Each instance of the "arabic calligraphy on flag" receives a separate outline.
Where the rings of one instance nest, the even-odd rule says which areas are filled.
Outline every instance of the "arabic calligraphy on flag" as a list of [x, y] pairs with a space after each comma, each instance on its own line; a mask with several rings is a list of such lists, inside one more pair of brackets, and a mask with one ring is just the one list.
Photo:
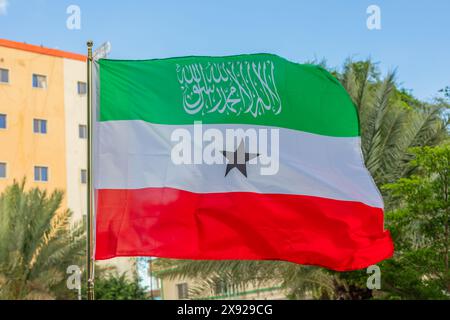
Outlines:
[[255, 62], [245, 61], [230, 61], [232, 62], [206, 63], [195, 63], [184, 65], [176, 64], [177, 77], [183, 94], [183, 105], [186, 112], [191, 115], [213, 113], [242, 115], [240, 114], [250, 114], [255, 118], [268, 112], [278, 115], [283, 108], [274, 77], [275, 68], [272, 61]]

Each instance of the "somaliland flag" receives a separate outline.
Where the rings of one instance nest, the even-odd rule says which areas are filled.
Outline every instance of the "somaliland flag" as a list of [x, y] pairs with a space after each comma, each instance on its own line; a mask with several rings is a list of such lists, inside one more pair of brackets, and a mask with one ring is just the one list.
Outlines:
[[102, 60], [95, 63], [97, 117], [95, 131], [94, 161], [96, 198], [96, 260], [102, 260], [120, 256], [147, 256], [184, 259], [284, 260], [302, 264], [321, 266], [340, 271], [364, 268], [392, 256], [393, 245], [388, 231], [384, 230], [382, 197], [365, 166], [360, 146], [360, 132], [357, 112], [350, 98], [337, 79], [318, 66], [296, 64], [274, 55], [257, 54], [226, 57], [192, 57], [139, 61]]

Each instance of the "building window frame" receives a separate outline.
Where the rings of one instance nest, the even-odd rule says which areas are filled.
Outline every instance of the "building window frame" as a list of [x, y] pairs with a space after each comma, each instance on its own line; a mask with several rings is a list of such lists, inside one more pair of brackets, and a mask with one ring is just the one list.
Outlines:
[[88, 132], [87, 129], [87, 125], [79, 124], [78, 128], [79, 130], [79, 138], [82, 139], [87, 139]]
[[82, 81], [78, 81], [77, 84], [77, 91], [78, 95], [82, 96], [86, 96], [87, 94], [87, 83]]
[[[0, 68], [0, 84], [10, 84], [10, 69], [4, 68]], [[6, 72], [6, 80], [8, 81], [3, 81], [3, 72]]]
[[49, 180], [49, 167], [47, 166], [34, 166], [34, 181], [37, 182], [48, 182]]
[[80, 178], [81, 184], [86, 185], [87, 183], [88, 178], [87, 174], [87, 170], [85, 169], [81, 169], [80, 174]]
[[[32, 87], [35, 89], [44, 89], [44, 90], [48, 88], [48, 77], [45, 75], [34, 73], [32, 75]], [[39, 81], [43, 79], [45, 81]]]
[[185, 283], [180, 283], [176, 284], [177, 289], [178, 299], [183, 300], [184, 300], [189, 298], [188, 283], [184, 282]]
[[0, 121], [0, 130], [5, 130], [9, 127], [7, 125], [7, 121], [8, 119], [7, 114], [5, 114], [1, 113], [0, 115], [0, 119], [3, 119], [1, 120]]
[[34, 118], [33, 121], [33, 133], [37, 134], [41, 134], [44, 135], [48, 133], [48, 122], [46, 119], [42, 119]]
[[[7, 162], [0, 161], [0, 180], [5, 179], [7, 179], [8, 173], [8, 166]], [[3, 175], [1, 174], [4, 173]], [[3, 170], [2, 168], [3, 166]]]

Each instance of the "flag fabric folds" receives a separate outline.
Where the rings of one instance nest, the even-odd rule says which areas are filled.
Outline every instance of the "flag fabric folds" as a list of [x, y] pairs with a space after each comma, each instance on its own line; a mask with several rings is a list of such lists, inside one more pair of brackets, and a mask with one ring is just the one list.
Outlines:
[[316, 265], [340, 271], [361, 269], [393, 256], [393, 245], [389, 232], [384, 230], [382, 198], [365, 165], [360, 146], [360, 134], [357, 111], [348, 95], [337, 79], [319, 66], [296, 64], [274, 55], [257, 54], [225, 57], [189, 57], [139, 61], [101, 60], [97, 61], [96, 98], [98, 111], [95, 132], [95, 161], [96, 216], [95, 259], [102, 260], [120, 256], [147, 256], [186, 259], [284, 260], [307, 265]]

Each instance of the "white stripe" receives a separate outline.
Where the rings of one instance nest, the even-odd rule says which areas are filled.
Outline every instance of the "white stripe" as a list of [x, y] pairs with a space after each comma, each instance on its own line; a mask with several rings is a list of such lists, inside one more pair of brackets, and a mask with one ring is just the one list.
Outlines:
[[[97, 189], [133, 189], [169, 187], [197, 193], [250, 192], [273, 194], [285, 194], [314, 196], [339, 200], [361, 202], [374, 207], [383, 207], [382, 198], [363, 162], [360, 146], [360, 137], [342, 138], [317, 135], [288, 129], [279, 128], [280, 144], [279, 150], [280, 158], [280, 166], [277, 174], [270, 176], [261, 175], [259, 165], [247, 165], [248, 178], [244, 177], [238, 170], [234, 169], [225, 177], [226, 164], [175, 165], [171, 160], [171, 149], [175, 143], [170, 140], [173, 130], [180, 128], [188, 129], [193, 136], [193, 125], [158, 125], [140, 121], [110, 121], [97, 123], [98, 127], [97, 165], [95, 184]], [[224, 133], [226, 129], [242, 128], [275, 129], [270, 127], [227, 124], [202, 125], [204, 131], [210, 128], [218, 129]]]

